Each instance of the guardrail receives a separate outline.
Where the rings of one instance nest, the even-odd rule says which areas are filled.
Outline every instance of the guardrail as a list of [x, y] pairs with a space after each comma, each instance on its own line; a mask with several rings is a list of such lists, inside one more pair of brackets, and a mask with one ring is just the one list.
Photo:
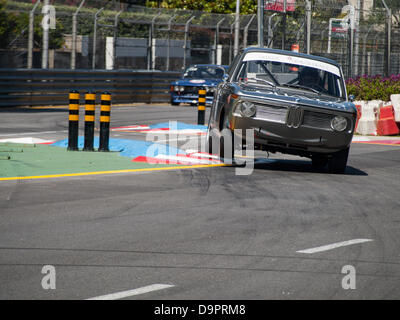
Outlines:
[[70, 90], [76, 90], [82, 93], [92, 90], [96, 92], [108, 91], [113, 95], [113, 104], [138, 102], [149, 103], [169, 102], [170, 98], [169, 91], [170, 83], [180, 77], [182, 73], [174, 72], [146, 71], [120, 70], [75, 70], [53, 69], [0, 69], [0, 107], [29, 106], [66, 105], [69, 103], [68, 96]]

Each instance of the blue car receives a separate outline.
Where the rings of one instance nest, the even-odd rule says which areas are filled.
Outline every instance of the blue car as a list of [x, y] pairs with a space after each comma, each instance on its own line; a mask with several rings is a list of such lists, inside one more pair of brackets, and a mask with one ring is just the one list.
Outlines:
[[203, 87], [206, 91], [206, 105], [211, 105], [213, 100], [214, 92], [217, 86], [223, 79], [229, 66], [213, 65], [199, 64], [188, 67], [184, 73], [182, 78], [172, 83], [171, 84], [170, 92], [171, 96], [170, 103], [173, 105], [178, 105], [181, 103], [187, 103], [193, 105], [197, 105], [198, 101], [198, 90]]

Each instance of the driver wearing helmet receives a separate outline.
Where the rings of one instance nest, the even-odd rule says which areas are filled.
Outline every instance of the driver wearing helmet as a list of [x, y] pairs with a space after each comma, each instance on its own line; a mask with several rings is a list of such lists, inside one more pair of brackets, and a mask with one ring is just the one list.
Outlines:
[[308, 67], [304, 67], [299, 74], [299, 83], [300, 85], [309, 86], [320, 86], [320, 78], [318, 70], [313, 68]]

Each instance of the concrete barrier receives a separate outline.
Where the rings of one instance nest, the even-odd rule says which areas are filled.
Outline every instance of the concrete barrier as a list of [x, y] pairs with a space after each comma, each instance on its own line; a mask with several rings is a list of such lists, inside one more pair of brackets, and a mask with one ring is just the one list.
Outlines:
[[377, 135], [377, 113], [380, 107], [383, 106], [383, 102], [379, 100], [373, 100], [371, 101], [355, 101], [354, 103], [357, 105], [361, 105], [362, 115], [358, 123], [356, 133], [364, 135]]
[[396, 122], [400, 122], [400, 94], [394, 94], [390, 96], [391, 100], [391, 103], [393, 106], [395, 114], [395, 120]]
[[399, 133], [399, 129], [396, 124], [394, 114], [394, 109], [392, 105], [388, 105], [390, 106], [384, 106], [378, 109], [377, 133], [380, 136], [398, 135]]

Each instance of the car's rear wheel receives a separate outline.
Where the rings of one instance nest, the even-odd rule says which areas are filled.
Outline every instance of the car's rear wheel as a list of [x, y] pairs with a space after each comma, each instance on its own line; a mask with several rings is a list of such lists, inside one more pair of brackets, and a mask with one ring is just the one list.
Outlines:
[[345, 149], [335, 153], [331, 157], [328, 162], [329, 172], [337, 174], [344, 173], [346, 169], [348, 158], [349, 151], [349, 147]]

